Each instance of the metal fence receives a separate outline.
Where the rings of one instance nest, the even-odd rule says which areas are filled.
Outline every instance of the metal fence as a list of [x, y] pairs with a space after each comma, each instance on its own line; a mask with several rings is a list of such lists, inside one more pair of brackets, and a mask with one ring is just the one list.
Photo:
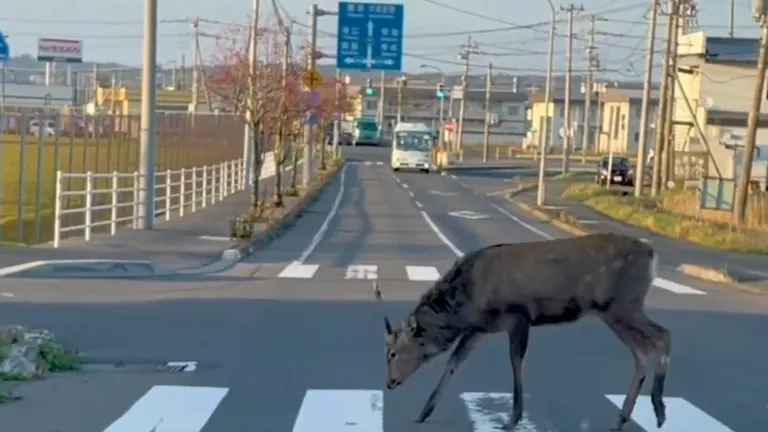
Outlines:
[[[62, 238], [62, 234], [71, 233], [78, 235], [82, 233], [85, 241], [90, 241], [93, 233], [103, 231], [114, 235], [120, 225], [130, 225], [135, 229], [144, 216], [139, 213], [139, 172], [121, 173], [116, 171], [112, 173], [65, 173], [59, 170], [56, 174], [53, 237], [53, 246], [58, 247]], [[175, 214], [182, 218], [186, 212], [193, 212], [222, 200], [226, 197], [245, 188], [244, 175], [245, 165], [242, 158], [214, 165], [156, 172], [155, 216], [168, 220]], [[84, 182], [84, 189], [67, 189], [66, 185], [70, 179], [77, 179]], [[80, 204], [64, 208], [62, 203], [70, 197]], [[272, 174], [264, 171], [263, 176]]]
[[[55, 192], [57, 171], [73, 174], [92, 172], [93, 189], [107, 189], [113, 172], [132, 173], [138, 170], [140, 120], [139, 115], [85, 114], [77, 110], [57, 110], [42, 108], [19, 108], [4, 106], [0, 116], [0, 242], [34, 244], [54, 240], [54, 206], [61, 205], [62, 211], [83, 206], [82, 197], [66, 196], [57, 205]], [[176, 171], [195, 166], [214, 165], [241, 157], [243, 143], [243, 124], [237, 117], [226, 115], [175, 113], [157, 113], [157, 172]], [[64, 190], [85, 190], [86, 177], [73, 175], [64, 178]], [[121, 188], [133, 180], [125, 177], [120, 177]]]

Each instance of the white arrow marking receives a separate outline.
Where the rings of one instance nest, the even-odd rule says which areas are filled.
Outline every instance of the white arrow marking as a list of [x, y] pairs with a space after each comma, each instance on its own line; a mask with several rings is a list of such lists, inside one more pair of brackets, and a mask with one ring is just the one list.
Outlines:
[[447, 213], [452, 216], [466, 219], [473, 220], [487, 219], [490, 216], [486, 215], [477, 213], [470, 211], [456, 211]]
[[373, 31], [374, 33], [374, 25], [372, 21], [373, 20], [369, 20], [367, 25], [368, 31], [368, 38], [373, 38], [374, 36]]
[[374, 63], [373, 57], [373, 37], [374, 25], [372, 21], [373, 20], [369, 20], [367, 25], [368, 31], [367, 49], [366, 60], [365, 58], [367, 68], [371, 68]]

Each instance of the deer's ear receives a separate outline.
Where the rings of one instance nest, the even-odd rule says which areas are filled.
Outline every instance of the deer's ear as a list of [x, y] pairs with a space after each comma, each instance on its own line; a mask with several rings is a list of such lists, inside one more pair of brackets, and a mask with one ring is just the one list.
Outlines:
[[393, 331], [393, 330], [389, 321], [387, 317], [384, 317], [385, 331], [387, 336], [388, 335], [392, 335]]
[[413, 316], [409, 316], [406, 320], [405, 324], [407, 329], [411, 334], [415, 334], [417, 332], [418, 328], [418, 322], [417, 322], [415, 317]]

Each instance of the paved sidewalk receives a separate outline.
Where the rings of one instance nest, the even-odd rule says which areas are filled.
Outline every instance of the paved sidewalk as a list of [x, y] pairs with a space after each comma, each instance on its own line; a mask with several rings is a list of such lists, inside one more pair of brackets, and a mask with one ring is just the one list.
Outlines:
[[[629, 235], [647, 240], [662, 253], [667, 265], [674, 266], [685, 263], [720, 269], [726, 268], [737, 271], [743, 271], [756, 275], [768, 275], [768, 257], [726, 252], [703, 246], [671, 238], [640, 228], [619, 222], [593, 210], [580, 202], [561, 198], [562, 194], [568, 186], [569, 182], [548, 182], [547, 187], [547, 193], [546, 206], [550, 212], [557, 212], [563, 209], [569, 214], [577, 218], [586, 229], [597, 232], [615, 232]], [[536, 205], [536, 189], [517, 195], [514, 199], [530, 205]]]

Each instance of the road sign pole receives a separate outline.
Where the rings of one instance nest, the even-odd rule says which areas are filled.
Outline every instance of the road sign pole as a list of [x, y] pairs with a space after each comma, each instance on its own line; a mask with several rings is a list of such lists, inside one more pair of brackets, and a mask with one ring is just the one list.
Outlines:
[[[311, 183], [312, 165], [314, 138], [312, 121], [311, 123], [308, 118], [305, 125], [305, 144], [304, 148], [302, 184], [305, 190], [308, 188]], [[317, 32], [317, 26], [318, 8], [317, 4], [312, 4], [309, 15], [310, 27], [310, 47], [308, 69], [310, 75], [314, 75], [316, 68]]]

